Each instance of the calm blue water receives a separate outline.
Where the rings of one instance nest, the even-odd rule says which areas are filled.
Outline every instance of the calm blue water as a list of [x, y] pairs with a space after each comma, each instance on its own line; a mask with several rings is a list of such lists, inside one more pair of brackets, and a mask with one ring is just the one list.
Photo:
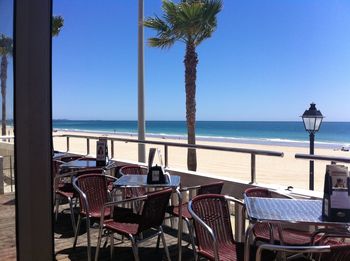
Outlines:
[[[302, 122], [266, 122], [244, 121], [197, 121], [197, 137], [209, 139], [213, 138], [216, 139], [245, 139], [275, 141], [298, 142], [307, 142], [309, 138], [308, 134], [304, 129]], [[135, 134], [137, 131], [137, 121], [93, 121], [59, 120], [54, 120], [53, 125], [54, 129], [60, 129], [86, 131]], [[319, 132], [316, 135], [316, 142], [343, 144], [350, 144], [350, 122], [323, 122]], [[176, 136], [183, 137], [187, 136], [186, 125], [185, 121], [148, 121], [146, 124], [146, 133], [156, 136]]]

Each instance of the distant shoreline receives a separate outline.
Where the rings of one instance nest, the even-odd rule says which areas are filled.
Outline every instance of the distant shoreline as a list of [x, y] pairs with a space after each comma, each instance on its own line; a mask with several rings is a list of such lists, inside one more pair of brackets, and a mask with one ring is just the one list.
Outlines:
[[[300, 147], [305, 148], [309, 147], [309, 142], [305, 141], [277, 139], [253, 138], [245, 138], [227, 137], [205, 136], [197, 135], [196, 138], [199, 141], [216, 142], [220, 142], [238, 144], [266, 145], [277, 146], [296, 147]], [[137, 139], [137, 133], [131, 132], [121, 132], [117, 131], [113, 132], [109, 131], [93, 130], [64, 129], [55, 128], [54, 131], [61, 131], [59, 132], [75, 133], [98, 134], [105, 135], [129, 136]], [[187, 137], [184, 135], [167, 134], [163, 133], [159, 134], [153, 133], [146, 133], [146, 138], [168, 139], [177, 140], [187, 140]], [[342, 143], [332, 142], [323, 142], [315, 141], [315, 147], [318, 148], [331, 149], [336, 150], [340, 150], [342, 146], [346, 145], [346, 142]]]

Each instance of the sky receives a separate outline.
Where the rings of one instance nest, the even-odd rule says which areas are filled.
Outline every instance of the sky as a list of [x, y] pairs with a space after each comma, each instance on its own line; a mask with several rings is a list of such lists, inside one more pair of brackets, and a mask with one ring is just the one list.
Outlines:
[[[197, 49], [199, 59], [197, 79], [197, 120], [224, 120], [301, 121], [300, 116], [311, 102], [315, 102], [327, 121], [350, 121], [350, 1], [346, 0], [265, 0], [223, 0], [223, 8], [218, 17], [218, 26], [211, 38], [204, 41]], [[54, 0], [53, 13], [64, 17], [65, 23], [60, 35], [53, 39], [53, 118], [64, 119], [137, 120], [137, 0], [105, 0], [101, 1], [83, 0]], [[154, 36], [155, 32], [145, 27], [145, 98], [146, 120], [185, 120], [185, 111], [184, 60], [185, 48], [184, 43], [176, 43], [172, 48], [164, 50], [147, 46], [147, 38]], [[161, 0], [145, 0], [145, 17], [162, 14]], [[0, 29], [7, 27], [1, 10]], [[4, 4], [7, 0], [0, 0], [0, 11]]]

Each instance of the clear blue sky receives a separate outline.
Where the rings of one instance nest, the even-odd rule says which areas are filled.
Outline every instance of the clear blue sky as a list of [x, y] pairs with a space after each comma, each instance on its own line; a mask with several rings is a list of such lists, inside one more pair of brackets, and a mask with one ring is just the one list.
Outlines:
[[[308, 108], [310, 102], [315, 102], [328, 121], [350, 121], [350, 0], [268, 0], [223, 0], [224, 7], [218, 18], [218, 28], [211, 38], [202, 43], [198, 48], [199, 62], [197, 79], [197, 120], [300, 120], [299, 116]], [[137, 0], [119, 1], [54, 0], [54, 14], [62, 15], [65, 20], [65, 25], [60, 35], [53, 40], [53, 118], [87, 119], [137, 120]], [[185, 47], [181, 42], [167, 50], [162, 50], [145, 46], [145, 66], [146, 120], [185, 120], [184, 66], [183, 61]], [[161, 15], [161, 0], [145, 0], [145, 16]], [[145, 39], [155, 34], [149, 29], [145, 29]]]

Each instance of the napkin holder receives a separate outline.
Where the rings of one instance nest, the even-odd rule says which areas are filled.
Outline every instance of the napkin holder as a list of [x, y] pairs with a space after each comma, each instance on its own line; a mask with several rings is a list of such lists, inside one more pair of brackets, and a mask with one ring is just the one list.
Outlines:
[[155, 155], [157, 152], [161, 165], [163, 165], [163, 164], [159, 149], [151, 148], [149, 152], [148, 165], [147, 184], [168, 184], [170, 181], [170, 174], [165, 172], [163, 166], [158, 166], [159, 165], [152, 166]]
[[322, 214], [323, 218], [327, 221], [338, 222], [350, 222], [350, 179], [348, 175], [348, 168], [342, 165], [331, 164], [333, 165], [327, 165], [326, 170], [324, 186], [324, 194], [322, 208]]
[[164, 173], [163, 169], [161, 166], [155, 165], [157, 166], [153, 166], [149, 169], [147, 177], [147, 183], [150, 184], [168, 184], [169, 182], [168, 174], [166, 173]]
[[107, 165], [108, 161], [108, 152], [107, 139], [103, 138], [100, 138], [96, 143], [96, 166], [101, 167], [103, 167]]

